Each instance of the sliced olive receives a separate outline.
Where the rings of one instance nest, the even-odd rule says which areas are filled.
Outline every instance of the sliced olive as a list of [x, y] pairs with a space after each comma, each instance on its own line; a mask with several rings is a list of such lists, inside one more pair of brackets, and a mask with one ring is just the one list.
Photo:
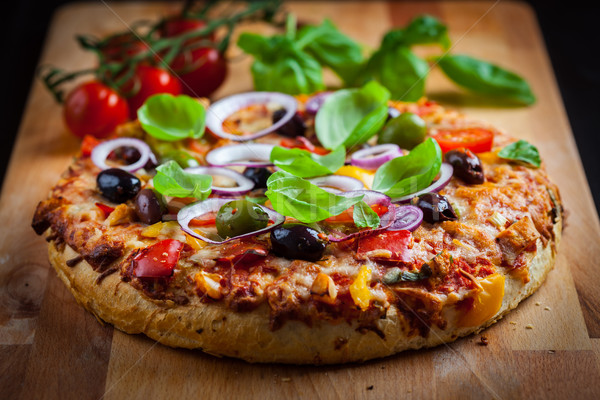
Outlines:
[[161, 158], [161, 163], [165, 163], [172, 160], [178, 163], [182, 168], [195, 167], [199, 166], [199, 162], [191, 155], [187, 152], [183, 150], [173, 150], [164, 154]]
[[109, 200], [115, 203], [122, 203], [134, 197], [140, 190], [141, 186], [141, 182], [135, 175], [118, 168], [111, 168], [103, 171], [97, 176], [97, 186], [102, 195]]
[[[304, 121], [299, 114], [295, 113], [293, 117], [282, 126], [278, 128], [276, 132], [284, 136], [290, 137], [303, 136], [306, 131], [306, 125]], [[281, 120], [286, 113], [286, 109], [279, 109], [274, 112], [272, 116], [272, 120], [273, 124], [274, 124]]]
[[243, 175], [251, 180], [255, 183], [254, 189], [265, 188], [267, 187], [267, 180], [272, 174], [268, 169], [264, 168], [253, 168], [249, 167], [244, 171]]
[[318, 231], [306, 225], [296, 223], [291, 224], [285, 224], [272, 230], [271, 237], [272, 250], [278, 256], [290, 259], [301, 259], [311, 261], [316, 261], [321, 259], [328, 243], [318, 235], [321, 235]]
[[426, 193], [413, 200], [413, 204], [420, 208], [423, 212], [425, 221], [431, 223], [447, 221], [454, 221], [458, 219], [458, 217], [446, 197], [435, 193]]
[[229, 202], [223, 205], [219, 210], [216, 217], [216, 225], [218, 234], [223, 238], [238, 236], [265, 228], [268, 224], [269, 218], [268, 214], [258, 205], [249, 201], [241, 199]]
[[478, 156], [468, 149], [462, 148], [458, 148], [447, 152], [444, 157], [446, 162], [450, 163], [454, 169], [453, 175], [459, 178], [469, 184], [482, 184], [485, 180], [482, 163]]
[[162, 195], [156, 193], [151, 189], [146, 188], [141, 190], [135, 198], [135, 211], [140, 221], [146, 224], [153, 224], [161, 221], [163, 213], [166, 209]]
[[379, 144], [389, 143], [396, 144], [402, 148], [410, 150], [425, 140], [427, 130], [425, 121], [416, 114], [406, 112], [401, 114], [397, 117], [390, 120], [385, 126], [383, 130], [379, 135], [378, 140]]

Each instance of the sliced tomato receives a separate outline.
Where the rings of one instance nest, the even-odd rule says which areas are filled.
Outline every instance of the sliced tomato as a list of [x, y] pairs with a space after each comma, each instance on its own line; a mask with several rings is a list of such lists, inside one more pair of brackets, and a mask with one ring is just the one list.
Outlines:
[[189, 224], [191, 226], [203, 226], [216, 225], [216, 213], [206, 213], [199, 217], [197, 217], [191, 220]]
[[491, 151], [493, 142], [494, 134], [492, 131], [484, 128], [475, 127], [473, 128], [462, 128], [439, 130], [438, 133], [432, 136], [438, 143], [443, 153], [447, 152], [450, 150], [462, 147], [466, 148], [475, 153]]
[[376, 260], [395, 262], [410, 262], [412, 258], [412, 235], [410, 231], [406, 230], [400, 230], [396, 231], [386, 231], [378, 234], [360, 238], [358, 241], [357, 258], [368, 258]]
[[261, 243], [250, 238], [248, 239], [241, 239], [237, 243], [226, 248], [221, 256], [217, 261], [224, 262], [231, 262], [234, 264], [247, 264], [266, 258], [269, 252], [268, 247]]
[[176, 265], [179, 259], [180, 254], [184, 244], [174, 239], [166, 239], [144, 249], [139, 252], [134, 259], [134, 265], [133, 270], [134, 276], [141, 278], [162, 278], [171, 276]]
[[95, 204], [103, 213], [105, 218], [106, 218], [116, 209], [114, 208], [109, 206], [98, 202], [95, 203]]

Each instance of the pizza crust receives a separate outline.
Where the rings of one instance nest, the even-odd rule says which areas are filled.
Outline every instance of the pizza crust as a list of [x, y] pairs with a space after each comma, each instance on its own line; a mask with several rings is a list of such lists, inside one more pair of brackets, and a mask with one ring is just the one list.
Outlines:
[[237, 357], [250, 362], [274, 362], [304, 364], [328, 364], [360, 361], [387, 356], [404, 350], [435, 346], [480, 331], [495, 322], [538, 288], [554, 265], [556, 251], [561, 233], [561, 220], [554, 225], [554, 241], [550, 240], [544, 247], [538, 238], [538, 252], [529, 265], [530, 280], [525, 286], [519, 278], [505, 275], [505, 293], [501, 308], [496, 315], [478, 327], [458, 328], [450, 321], [444, 331], [434, 326], [427, 337], [416, 335], [408, 337], [409, 324], [395, 306], [390, 307], [385, 318], [378, 321], [377, 326], [384, 335], [384, 339], [372, 331], [358, 332], [356, 323], [332, 323], [325, 321], [311, 327], [301, 321], [289, 320], [279, 329], [272, 332], [269, 328], [269, 311], [266, 303], [251, 312], [233, 312], [220, 303], [208, 304], [202, 303], [198, 297], [193, 297], [187, 305], [182, 306], [169, 301], [152, 300], [130, 285], [122, 281], [118, 273], [107, 276], [100, 284], [95, 283], [99, 275], [85, 260], [69, 268], [65, 262], [79, 255], [67, 244], [62, 251], [49, 241], [49, 259], [58, 275], [73, 294], [76, 300], [99, 319], [108, 322], [124, 332], [132, 334], [142, 333], [164, 345], [202, 350], [213, 355]]

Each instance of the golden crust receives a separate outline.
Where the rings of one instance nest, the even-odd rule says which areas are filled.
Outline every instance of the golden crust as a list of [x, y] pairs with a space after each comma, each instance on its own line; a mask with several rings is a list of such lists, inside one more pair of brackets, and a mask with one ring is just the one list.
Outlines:
[[302, 322], [291, 320], [275, 331], [269, 329], [269, 315], [266, 304], [250, 312], [240, 313], [233, 312], [221, 304], [204, 304], [196, 297], [189, 304], [181, 306], [169, 301], [152, 300], [122, 281], [118, 274], [109, 275], [100, 284], [96, 283], [98, 275], [87, 262], [82, 261], [74, 267], [68, 267], [66, 261], [79, 255], [67, 245], [60, 252], [51, 241], [49, 245], [50, 261], [59, 276], [80, 304], [99, 318], [127, 333], [142, 333], [163, 344], [174, 347], [197, 348], [214, 355], [240, 358], [250, 362], [275, 362], [305, 364], [327, 364], [360, 361], [391, 355], [404, 350], [435, 346], [480, 331], [495, 322], [538, 288], [554, 265], [556, 250], [561, 234], [561, 220], [554, 227], [554, 241], [549, 241], [543, 248], [538, 238], [539, 251], [529, 264], [529, 281], [525, 286], [520, 278], [506, 275], [505, 292], [502, 305], [497, 314], [480, 326], [460, 328], [450, 322], [444, 330], [433, 327], [427, 337], [406, 334], [410, 331], [407, 321], [394, 305], [390, 307], [385, 318], [377, 321], [377, 328], [383, 333], [382, 337], [373, 331], [358, 331], [355, 323], [332, 323], [324, 321], [311, 327]]

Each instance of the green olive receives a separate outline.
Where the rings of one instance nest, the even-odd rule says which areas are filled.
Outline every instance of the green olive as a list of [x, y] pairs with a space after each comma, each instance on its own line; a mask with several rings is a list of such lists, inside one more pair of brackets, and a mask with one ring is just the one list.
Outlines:
[[218, 234], [223, 238], [238, 236], [264, 228], [268, 225], [269, 217], [267, 213], [258, 205], [246, 200], [234, 200], [223, 205], [219, 210], [216, 217], [216, 225]]
[[425, 121], [416, 114], [406, 112], [390, 120], [379, 135], [378, 140], [378, 144], [389, 143], [396, 144], [402, 148], [410, 150], [425, 140], [427, 130]]
[[163, 155], [161, 158], [161, 163], [165, 163], [172, 160], [178, 163], [182, 168], [195, 167], [199, 166], [199, 162], [191, 155], [187, 152], [183, 150], [171, 150]]

